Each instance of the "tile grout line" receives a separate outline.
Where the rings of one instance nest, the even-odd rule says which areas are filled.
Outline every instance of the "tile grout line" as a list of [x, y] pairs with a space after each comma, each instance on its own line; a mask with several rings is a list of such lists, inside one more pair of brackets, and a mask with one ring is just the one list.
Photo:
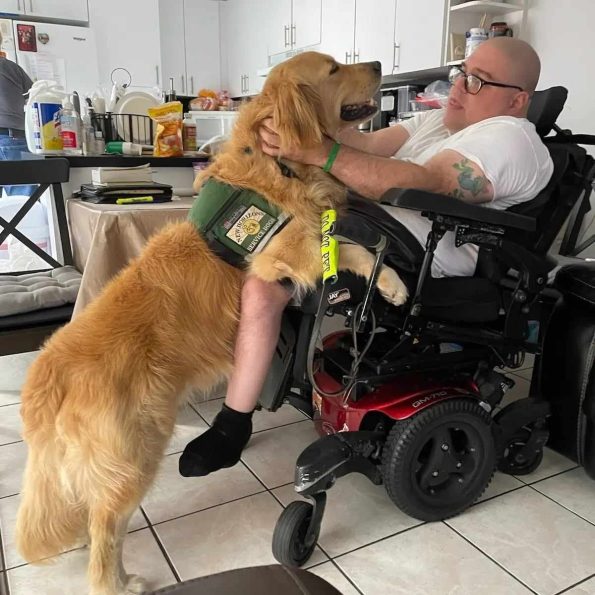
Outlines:
[[143, 516], [148, 524], [148, 527], [156, 542], [177, 583], [181, 583], [181, 578], [170, 557], [166, 549], [153, 526], [150, 521], [148, 516], [145, 511], [141, 505], [139, 508]]
[[548, 479], [550, 479], [571, 471], [575, 470], [581, 466], [576, 465], [573, 467], [560, 471], [537, 480], [535, 480], [530, 483], [528, 483], [521, 478], [525, 476], [517, 476], [513, 475], [511, 476], [520, 481], [526, 486], [530, 486]]
[[456, 529], [450, 525], [449, 525], [447, 521], [440, 521], [485, 557], [491, 561], [502, 570], [511, 577], [517, 582], [528, 589], [532, 593], [535, 595], [539, 595], [537, 591], [534, 590], [525, 583], [519, 578], [517, 577], [497, 561], [471, 541]]
[[7, 571], [0, 571], [0, 595], [10, 595], [9, 583], [8, 582], [8, 576]]
[[18, 440], [6, 443], [0, 444], [0, 448], [4, 447], [2, 446], [7, 446], [16, 444], [24, 442], [24, 441], [25, 440], [22, 439]]
[[389, 539], [405, 533], [417, 528], [425, 525], [428, 522], [420, 521], [419, 523], [401, 530], [389, 535], [380, 538], [342, 553], [338, 554], [330, 559], [333, 561], [339, 558], [355, 552], [362, 549]]
[[[190, 516], [196, 514], [204, 512], [219, 507], [224, 506], [233, 502], [237, 502], [253, 496], [262, 494], [268, 492], [267, 488], [263, 489], [263, 490], [224, 502], [217, 504], [198, 510], [188, 513], [183, 514], [173, 518], [167, 519], [153, 523], [149, 522], [149, 527], [156, 527], [162, 524]], [[148, 520], [148, 514], [147, 517]]]
[[4, 553], [4, 545], [2, 537], [2, 532], [0, 529], [0, 567], [2, 570], [0, 578], [0, 595], [10, 595], [10, 590], [8, 581], [7, 566], [6, 559]]
[[363, 591], [361, 591], [357, 585], [341, 567], [336, 563], [334, 559], [331, 559], [330, 562], [347, 580], [354, 588], [360, 595], [364, 595]]
[[551, 497], [535, 488], [533, 484], [526, 486], [530, 488], [538, 494], [544, 497], [582, 520], [595, 527], [595, 522], [592, 521], [584, 517], [575, 511], [569, 508], [563, 504], [555, 500]]
[[576, 583], [575, 583], [556, 593], [555, 595], [562, 595], [562, 594], [567, 592], [571, 589], [580, 585], [595, 577], [595, 573], [581, 580]]

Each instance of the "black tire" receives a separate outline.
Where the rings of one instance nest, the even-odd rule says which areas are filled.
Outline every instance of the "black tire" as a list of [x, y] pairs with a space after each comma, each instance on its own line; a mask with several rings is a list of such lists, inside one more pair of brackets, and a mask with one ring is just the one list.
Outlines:
[[272, 542], [272, 552], [277, 561], [287, 566], [300, 567], [309, 559], [313, 552], [319, 535], [316, 534], [310, 544], [306, 544], [306, 537], [313, 511], [313, 507], [310, 503], [303, 501], [295, 501], [290, 503], [280, 516], [275, 527]]
[[455, 516], [473, 504], [487, 488], [495, 471], [496, 460], [495, 447], [491, 427], [491, 416], [472, 398], [446, 400], [426, 409], [407, 420], [396, 422], [388, 436], [382, 455], [382, 473], [388, 495], [401, 510], [412, 517], [426, 521], [436, 521]]
[[500, 472], [511, 475], [526, 475], [531, 473], [539, 467], [543, 458], [543, 448], [531, 453], [531, 457], [519, 457], [519, 451], [527, 444], [532, 430], [521, 428], [508, 441], [504, 449], [503, 454], [498, 463], [497, 467]]

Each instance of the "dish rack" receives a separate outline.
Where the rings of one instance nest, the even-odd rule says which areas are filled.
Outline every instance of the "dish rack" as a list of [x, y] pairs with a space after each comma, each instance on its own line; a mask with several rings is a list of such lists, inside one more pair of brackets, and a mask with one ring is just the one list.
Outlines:
[[118, 141], [130, 142], [143, 145], [152, 145], [154, 136], [154, 122], [149, 116], [136, 114], [116, 114], [112, 113], [96, 114], [91, 114], [91, 121], [94, 129], [101, 131], [105, 142]]

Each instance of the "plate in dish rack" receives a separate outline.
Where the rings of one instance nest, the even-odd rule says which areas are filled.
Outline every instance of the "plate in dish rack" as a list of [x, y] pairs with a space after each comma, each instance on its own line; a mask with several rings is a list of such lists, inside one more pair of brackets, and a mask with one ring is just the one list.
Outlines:
[[[147, 112], [149, 108], [159, 105], [161, 102], [155, 97], [149, 93], [138, 91], [134, 91], [125, 94], [117, 104], [114, 113], [117, 114], [116, 119], [116, 126], [120, 137], [127, 142], [134, 142], [140, 144], [152, 144], [153, 142], [150, 131], [150, 125]], [[125, 118], [124, 115], [132, 115], [132, 118]]]

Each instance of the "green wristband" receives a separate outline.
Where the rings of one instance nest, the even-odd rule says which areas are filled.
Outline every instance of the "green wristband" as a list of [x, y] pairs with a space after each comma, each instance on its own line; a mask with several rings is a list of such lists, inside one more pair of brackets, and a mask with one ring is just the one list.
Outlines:
[[330, 151], [326, 162], [322, 169], [324, 172], [329, 173], [333, 165], [339, 151], [341, 145], [339, 142], [335, 141]]

